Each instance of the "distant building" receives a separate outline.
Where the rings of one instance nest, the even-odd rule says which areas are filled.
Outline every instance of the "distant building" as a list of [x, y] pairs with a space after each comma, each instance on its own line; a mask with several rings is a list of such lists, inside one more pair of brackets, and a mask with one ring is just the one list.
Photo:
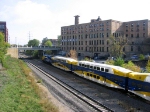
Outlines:
[[149, 52], [150, 53], [150, 45], [145, 43], [147, 39], [150, 39], [150, 21], [146, 19], [145, 20], [141, 20], [125, 22], [118, 21], [110, 19], [111, 20], [103, 20], [99, 17], [96, 19], [90, 19], [92, 20], [88, 23], [79, 24], [79, 15], [75, 16], [75, 23], [74, 25], [64, 26], [61, 27], [62, 46], [62, 50], [68, 52], [72, 49], [72, 50], [76, 50], [79, 56], [108, 56], [109, 54], [109, 49], [108, 36], [109, 38], [111, 34], [112, 35], [115, 37], [123, 37], [123, 36], [128, 38], [129, 42], [123, 49], [123, 50], [128, 56], [132, 54], [145, 54]]
[[8, 42], [8, 30], [6, 24], [6, 22], [0, 21], [0, 32], [2, 32], [4, 34], [5, 42]]

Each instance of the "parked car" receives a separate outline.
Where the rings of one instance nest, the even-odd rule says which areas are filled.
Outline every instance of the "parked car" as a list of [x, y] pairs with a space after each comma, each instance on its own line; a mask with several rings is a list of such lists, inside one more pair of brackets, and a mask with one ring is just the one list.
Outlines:
[[136, 55], [132, 55], [131, 58], [131, 60], [138, 60], [139, 57]]

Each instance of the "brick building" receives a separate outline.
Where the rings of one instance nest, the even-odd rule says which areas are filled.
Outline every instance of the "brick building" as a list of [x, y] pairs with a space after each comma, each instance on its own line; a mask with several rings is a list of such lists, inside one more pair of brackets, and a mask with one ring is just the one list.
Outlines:
[[8, 30], [6, 24], [6, 22], [2, 21], [0, 21], [0, 32], [2, 32], [4, 34], [5, 42], [8, 42]]
[[66, 26], [61, 27], [62, 48], [62, 50], [68, 52], [72, 49], [77, 51], [78, 55], [83, 56], [108, 56], [109, 54], [109, 47], [108, 38], [112, 35], [115, 37], [127, 37], [129, 41], [129, 42], [123, 49], [127, 57], [128, 56], [132, 54], [143, 54], [150, 53], [150, 49], [147, 49], [150, 47], [148, 43], [150, 42], [150, 21], [148, 20], [143, 20], [124, 22], [118, 21], [110, 19], [111, 20], [101, 20], [100, 16], [96, 19], [90, 19], [92, 20], [88, 23], [79, 24], [79, 15], [75, 16], [75, 23], [74, 25]]

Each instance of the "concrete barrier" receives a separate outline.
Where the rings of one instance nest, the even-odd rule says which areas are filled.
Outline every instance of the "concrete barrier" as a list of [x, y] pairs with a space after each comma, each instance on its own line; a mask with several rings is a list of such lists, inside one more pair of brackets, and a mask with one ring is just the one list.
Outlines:
[[7, 55], [11, 55], [10, 56], [18, 59], [18, 48], [8, 48], [7, 53]]

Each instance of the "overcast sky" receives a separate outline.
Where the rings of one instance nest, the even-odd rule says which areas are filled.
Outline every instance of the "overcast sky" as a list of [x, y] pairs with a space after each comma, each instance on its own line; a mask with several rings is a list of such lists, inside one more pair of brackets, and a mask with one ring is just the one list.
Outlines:
[[75, 24], [74, 23], [74, 18], [75, 14], [80, 16], [79, 21], [79, 23], [86, 23], [90, 22], [91, 19], [97, 19], [99, 15], [100, 16], [102, 20], [106, 20], [111, 19], [120, 21], [124, 22], [126, 21], [130, 21], [146, 19], [150, 19], [150, 0], [0, 0], [0, 21], [6, 21], [10, 39], [8, 40], [12, 44], [17, 44], [24, 45], [28, 43], [29, 39], [29, 31], [30, 33], [30, 39], [37, 39], [40, 41], [44, 38], [46, 37], [50, 39], [56, 39], [59, 34], [60, 36], [61, 32], [61, 26], [66, 26]]

